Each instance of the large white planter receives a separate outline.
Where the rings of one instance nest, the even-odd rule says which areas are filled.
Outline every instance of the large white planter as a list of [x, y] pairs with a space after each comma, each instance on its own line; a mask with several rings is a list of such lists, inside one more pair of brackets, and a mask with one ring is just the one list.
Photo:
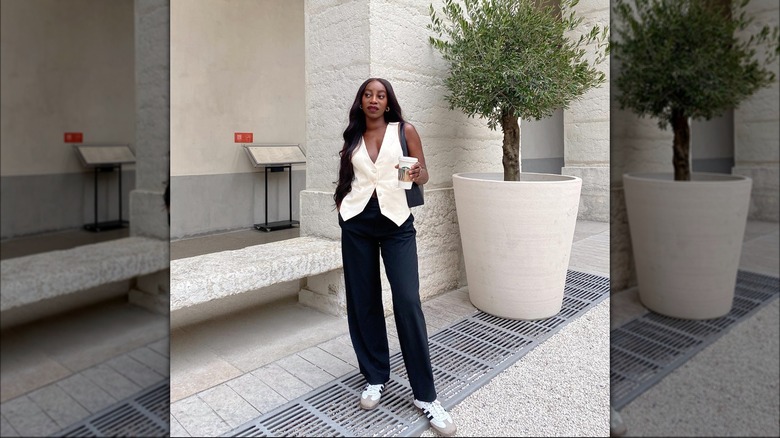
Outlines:
[[733, 301], [736, 278], [747, 217], [752, 179], [743, 176], [711, 173], [692, 173], [691, 181], [674, 181], [672, 173], [646, 173], [642, 174], [624, 174], [623, 179], [627, 211], [640, 299], [647, 308], [661, 314], [682, 319], [708, 319], [724, 316], [730, 311]]
[[453, 184], [460, 231], [463, 248], [470, 300], [475, 307], [487, 313], [505, 318], [531, 320], [550, 317], [560, 312], [576, 222], [582, 180], [578, 177], [550, 174], [520, 173], [520, 181], [504, 182], [502, 173], [461, 173], [453, 175]]

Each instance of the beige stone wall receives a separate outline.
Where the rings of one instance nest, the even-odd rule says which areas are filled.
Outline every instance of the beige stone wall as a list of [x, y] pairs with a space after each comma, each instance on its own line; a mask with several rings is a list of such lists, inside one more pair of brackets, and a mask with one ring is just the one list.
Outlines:
[[[563, 112], [564, 124], [564, 167], [561, 174], [581, 177], [583, 182], [578, 213], [578, 219], [608, 222], [610, 207], [609, 192], [610, 140], [610, 116], [609, 59], [597, 67], [606, 74], [607, 82], [601, 86], [590, 90], [579, 100], [573, 103]], [[609, 2], [605, 0], [588, 0], [579, 2], [575, 7], [576, 14], [583, 18], [579, 32], [570, 34], [571, 39], [579, 38], [583, 30], [586, 32], [596, 25], [603, 28], [609, 26]], [[591, 60], [595, 59], [594, 51], [596, 43], [587, 48], [587, 59]]]
[[11, 176], [73, 173], [83, 172], [83, 167], [72, 147], [64, 142], [64, 132], [83, 132], [85, 143], [118, 143], [135, 145], [135, 97], [133, 23], [133, 0], [120, 0], [107, 2], [100, 0], [3, 0], [0, 14], [2, 38], [0, 92], [2, 117], [0, 158], [0, 175]]
[[[252, 132], [256, 144], [297, 144], [306, 152], [306, 104], [303, 0], [197, 0], [197, 8], [189, 0], [171, 0], [170, 58], [171, 218], [171, 238], [175, 239], [247, 228], [266, 221], [295, 220], [299, 217], [298, 194], [305, 184], [306, 164], [292, 165], [292, 184], [288, 184], [289, 173], [269, 173], [267, 202], [264, 169], [253, 167], [241, 143], [235, 143], [235, 132]], [[292, 219], [290, 213], [288, 189], [292, 191]], [[317, 157], [306, 157], [312, 163]]]
[[[305, 2], [306, 40], [307, 145], [308, 149], [307, 189], [301, 193], [301, 234], [339, 239], [340, 232], [332, 199], [338, 168], [338, 153], [343, 143], [342, 135], [348, 121], [348, 112], [360, 84], [369, 77], [382, 77], [389, 80], [393, 86], [406, 119], [416, 127], [421, 137], [431, 178], [426, 187], [426, 205], [414, 208], [420, 262], [421, 296], [423, 300], [461, 286], [466, 280], [461, 270], [462, 258], [452, 186], [452, 174], [460, 172], [502, 172], [501, 155], [502, 135], [500, 131], [491, 131], [484, 120], [467, 117], [459, 111], [450, 111], [447, 106], [443, 82], [448, 66], [428, 43], [428, 3], [411, 0], [388, 1], [310, 0]], [[383, 278], [386, 311], [390, 311], [389, 286]], [[312, 282], [309, 287], [319, 284], [340, 288], [335, 281]], [[434, 2], [434, 8], [440, 8], [441, 2]]]
[[[753, 180], [749, 218], [777, 222], [780, 218], [780, 137], [780, 64], [777, 60], [772, 67], [777, 79], [773, 86], [761, 90], [740, 105], [734, 112], [735, 126], [735, 166], [732, 173], [748, 176]], [[765, 24], [777, 27], [780, 13], [780, 2], [769, 0], [754, 0], [748, 5], [748, 9], [756, 18], [752, 31]]]
[[234, 143], [234, 132], [253, 132], [255, 143], [286, 143], [301, 144], [305, 151], [305, 115], [303, 0], [199, 0], [196, 7], [188, 0], [172, 0], [170, 8], [171, 26], [170, 34], [171, 140], [171, 176], [212, 175], [255, 171], [239, 143]]
[[169, 229], [163, 195], [170, 171], [169, 148], [170, 129], [169, 116], [170, 93], [169, 58], [169, 2], [165, 0], [136, 0], [134, 4], [135, 12], [135, 56], [136, 62], [135, 87], [137, 96], [135, 103], [137, 117], [135, 127], [136, 131], [137, 181], [136, 188], [130, 194], [130, 231], [132, 235], [153, 237], [167, 240], [169, 236]]

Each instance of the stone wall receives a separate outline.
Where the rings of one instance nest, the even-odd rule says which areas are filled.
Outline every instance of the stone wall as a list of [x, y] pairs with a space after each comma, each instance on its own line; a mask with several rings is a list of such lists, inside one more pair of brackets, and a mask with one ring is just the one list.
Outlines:
[[[448, 66], [428, 43], [428, 3], [410, 0], [388, 2], [377, 0], [339, 0], [305, 1], [306, 37], [307, 146], [309, 161], [306, 190], [301, 193], [301, 235], [312, 235], [335, 239], [340, 238], [337, 215], [332, 199], [338, 170], [338, 153], [343, 143], [342, 135], [348, 121], [348, 111], [362, 82], [369, 77], [381, 77], [390, 81], [401, 105], [404, 118], [415, 126], [421, 137], [430, 177], [425, 187], [425, 205], [413, 209], [417, 232], [422, 300], [465, 285], [465, 275], [462, 270], [462, 258], [452, 186], [452, 174], [460, 172], [503, 172], [501, 161], [502, 132], [489, 130], [485, 121], [478, 118], [469, 118], [459, 111], [449, 111], [443, 82]], [[327, 295], [329, 289], [341, 289], [339, 274], [326, 278], [310, 279], [308, 288]], [[382, 274], [386, 313], [390, 310], [389, 286]], [[434, 1], [434, 7], [439, 8], [441, 3]]]
[[[735, 165], [732, 173], [752, 177], [753, 183], [749, 215], [751, 219], [779, 222], [780, 218], [780, 129], [778, 125], [780, 121], [780, 63], [776, 60], [772, 69], [777, 77], [773, 86], [761, 90], [740, 105], [735, 111]], [[748, 5], [748, 11], [754, 15], [756, 19], [750, 31], [754, 31], [764, 24], [778, 26], [780, 11], [780, 2], [769, 0], [753, 0]]]
[[[579, 100], [572, 103], [568, 109], [564, 110], [564, 157], [565, 167], [561, 170], [562, 174], [580, 177], [583, 181], [577, 219], [606, 222], [609, 220], [610, 205], [609, 193], [610, 141], [610, 111], [609, 106], [610, 92], [609, 81], [610, 75], [608, 59], [596, 67], [606, 74], [606, 83], [590, 90]], [[608, 2], [601, 0], [587, 0], [578, 2], [574, 9], [577, 15], [583, 18], [579, 32], [570, 34], [570, 38], [575, 39], [596, 25], [602, 28], [609, 26], [610, 11]], [[587, 48], [586, 59], [595, 60], [595, 43]]]

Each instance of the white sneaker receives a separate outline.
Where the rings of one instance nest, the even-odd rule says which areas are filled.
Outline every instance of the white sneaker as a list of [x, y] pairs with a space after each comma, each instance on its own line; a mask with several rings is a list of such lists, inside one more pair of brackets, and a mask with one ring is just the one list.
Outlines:
[[378, 406], [381, 396], [382, 392], [384, 389], [385, 385], [383, 384], [374, 385], [368, 384], [364, 390], [361, 395], [360, 402], [360, 407], [366, 410], [370, 410], [375, 408]]
[[443, 408], [438, 399], [431, 402], [426, 402], [415, 400], [414, 401], [414, 405], [422, 410], [430, 422], [431, 426], [435, 428], [439, 433], [445, 436], [452, 436], [456, 433], [457, 429], [452, 418], [448, 412]]

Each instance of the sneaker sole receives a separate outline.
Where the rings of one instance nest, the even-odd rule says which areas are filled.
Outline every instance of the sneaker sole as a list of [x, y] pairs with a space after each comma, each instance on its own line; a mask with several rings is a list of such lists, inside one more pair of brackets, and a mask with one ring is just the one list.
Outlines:
[[364, 410], [372, 410], [377, 408], [379, 404], [379, 401], [378, 401], [372, 406], [364, 405], [362, 400], [360, 400], [359, 403], [360, 408], [361, 408]]
[[447, 432], [443, 430], [440, 429], [431, 423], [429, 423], [432, 428], [436, 430], [439, 434], [446, 437], [450, 437], [455, 436], [457, 432], [457, 428], [451, 432]]

